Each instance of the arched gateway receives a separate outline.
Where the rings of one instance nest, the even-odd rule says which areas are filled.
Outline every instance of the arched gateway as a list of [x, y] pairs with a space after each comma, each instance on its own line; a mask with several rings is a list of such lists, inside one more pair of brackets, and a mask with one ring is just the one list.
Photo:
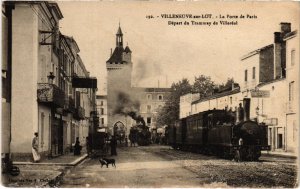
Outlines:
[[113, 129], [113, 134], [120, 143], [124, 141], [125, 139], [127, 127], [125, 126], [123, 122], [119, 121], [118, 121], [114, 124]]

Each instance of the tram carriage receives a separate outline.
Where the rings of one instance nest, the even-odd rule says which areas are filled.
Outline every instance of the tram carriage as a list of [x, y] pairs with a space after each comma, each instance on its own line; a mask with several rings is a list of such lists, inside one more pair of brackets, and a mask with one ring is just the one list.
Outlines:
[[[263, 124], [259, 124], [246, 118], [242, 121], [235, 123], [235, 117], [226, 110], [210, 110], [189, 116], [180, 120], [173, 126], [169, 127], [169, 138], [169, 143], [173, 148], [209, 154], [213, 154], [228, 158], [233, 158], [239, 156], [239, 159], [248, 160], [258, 160], [262, 150], [270, 150], [270, 146], [268, 145], [267, 132], [267, 126]], [[248, 100], [244, 103], [250, 103]], [[243, 144], [239, 144], [241, 140]], [[249, 115], [248, 112], [244, 115]], [[247, 105], [249, 109], [249, 104], [247, 104]]]

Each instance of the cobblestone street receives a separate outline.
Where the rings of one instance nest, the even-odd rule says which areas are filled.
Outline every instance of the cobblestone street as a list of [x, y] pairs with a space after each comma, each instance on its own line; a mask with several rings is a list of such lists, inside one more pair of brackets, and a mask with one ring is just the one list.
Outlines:
[[239, 163], [211, 156], [205, 156], [200, 154], [196, 154], [188, 152], [176, 151], [167, 146], [150, 146], [146, 147], [131, 147], [118, 149], [118, 156], [112, 157], [116, 159], [116, 169], [110, 166], [101, 168], [98, 159], [88, 159], [76, 167], [67, 171], [60, 187], [295, 187], [296, 180], [297, 176], [296, 171], [296, 164], [295, 160], [287, 158], [278, 158], [266, 156], [261, 157], [261, 162], [243, 162]]
[[216, 1], [209, 3], [203, 1], [169, 2], [168, 0], [156, 1], [81, 1], [8, 1], [2, 2], [2, 73], [1, 88], [2, 94], [1, 115], [1, 183], [3, 187], [14, 188], [299, 188], [300, 96], [299, 91], [300, 51], [299, 39], [300, 24], [300, 3], [295, 1], [270, 2], [262, 4], [258, 2], [228, 2]]

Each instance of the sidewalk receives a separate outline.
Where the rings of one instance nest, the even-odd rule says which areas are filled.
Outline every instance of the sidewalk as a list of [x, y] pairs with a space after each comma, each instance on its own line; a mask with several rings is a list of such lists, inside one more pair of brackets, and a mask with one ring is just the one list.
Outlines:
[[18, 166], [19, 165], [53, 165], [70, 166], [74, 166], [81, 162], [82, 161], [88, 156], [87, 154], [83, 154], [79, 156], [75, 156], [71, 153], [64, 155], [50, 159], [45, 159], [40, 162], [36, 163], [30, 162], [20, 162], [14, 161], [13, 164]]
[[297, 155], [296, 154], [282, 151], [283, 152], [277, 151], [263, 151], [261, 152], [263, 155], [272, 156], [283, 157], [296, 159], [297, 157]]
[[9, 174], [2, 174], [1, 180], [3, 185], [9, 187], [52, 187], [58, 185], [61, 180], [65, 170], [72, 167], [77, 165], [81, 162], [88, 157], [85, 153], [79, 156], [75, 156], [71, 153], [69, 154], [63, 155], [55, 158], [42, 160], [42, 161], [38, 163], [28, 162], [13, 162], [13, 165], [17, 166], [20, 170], [20, 174], [17, 176], [12, 176]]

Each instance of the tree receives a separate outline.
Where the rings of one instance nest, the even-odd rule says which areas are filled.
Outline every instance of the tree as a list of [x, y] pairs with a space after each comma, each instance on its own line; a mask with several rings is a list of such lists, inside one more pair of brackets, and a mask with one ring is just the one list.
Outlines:
[[198, 93], [200, 94], [200, 98], [203, 98], [209, 96], [213, 94], [214, 90], [219, 90], [221, 86], [222, 87], [226, 87], [231, 86], [233, 82], [234, 84], [233, 78], [229, 78], [227, 82], [226, 83], [221, 85], [217, 85], [213, 82], [209, 76], [201, 75], [197, 77], [195, 77], [195, 81], [193, 85], [191, 85], [187, 79], [183, 79], [177, 83], [173, 83], [171, 87], [171, 93], [165, 104], [158, 112], [157, 120], [157, 124], [162, 126], [165, 125], [169, 125], [167, 126], [174, 124], [175, 121], [179, 119], [179, 110], [180, 96], [184, 95], [188, 93]]
[[192, 86], [189, 82], [188, 79], [185, 78], [180, 81], [176, 83], [173, 83], [171, 87], [171, 92], [164, 106], [159, 110], [157, 118], [157, 124], [161, 126], [166, 125], [170, 125], [174, 124], [175, 121], [179, 119], [179, 108], [180, 96], [184, 95], [191, 92], [192, 90]]
[[214, 82], [213, 82], [209, 76], [200, 75], [199, 77], [195, 77], [195, 81], [193, 86], [192, 88], [192, 92], [194, 93], [198, 93], [200, 94], [200, 98], [206, 97], [212, 94], [216, 86]]
[[239, 84], [235, 83], [233, 78], [228, 78], [225, 84], [223, 83], [218, 87], [219, 91], [225, 91], [233, 89], [232, 88], [232, 84], [238, 85]]

